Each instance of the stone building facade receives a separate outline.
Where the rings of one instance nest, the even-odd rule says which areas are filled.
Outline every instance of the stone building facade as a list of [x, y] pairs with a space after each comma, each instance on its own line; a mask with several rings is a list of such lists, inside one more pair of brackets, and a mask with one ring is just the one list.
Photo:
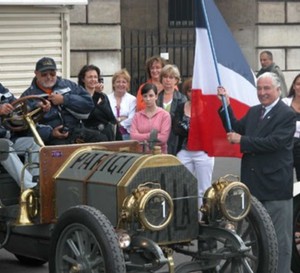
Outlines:
[[[191, 41], [194, 31], [194, 27], [178, 28], [171, 27], [169, 23], [169, 5], [173, 0], [88, 0], [86, 5], [69, 5], [60, 3], [75, 3], [83, 0], [0, 0], [1, 10], [1, 16], [0, 81], [13, 90], [21, 90], [24, 86], [29, 84], [33, 75], [32, 71], [37, 58], [43, 54], [53, 55], [56, 59], [62, 76], [75, 80], [80, 68], [85, 64], [92, 63], [100, 67], [105, 80], [105, 92], [111, 92], [111, 77], [115, 71], [126, 65], [124, 58], [127, 54], [124, 49], [124, 41], [129, 38], [128, 33], [135, 31], [152, 32], [151, 40], [156, 39], [159, 46], [159, 52], [167, 53], [174, 49], [170, 57], [171, 63], [173, 57], [181, 55], [187, 51], [187, 41]], [[288, 0], [215, 0], [215, 1], [254, 72], [259, 69], [259, 52], [263, 50], [269, 50], [273, 52], [275, 62], [281, 67], [285, 75], [288, 87], [296, 74], [300, 72], [300, 38], [299, 34], [300, 26], [300, 1]], [[38, 20], [52, 26], [46, 28], [52, 40], [48, 40], [37, 33], [37, 28], [42, 26]], [[172, 46], [162, 48], [161, 44], [165, 44], [166, 32], [171, 33], [174, 44], [182, 46], [177, 52]], [[146, 58], [150, 54], [147, 50], [132, 61], [131, 68], [135, 69], [139, 62], [143, 64]], [[189, 52], [188, 57], [182, 58], [184, 67], [192, 67], [193, 61]], [[185, 76], [192, 74], [191, 69], [187, 68]], [[18, 23], [18, 28], [13, 37], [11, 31], [15, 30]], [[31, 22], [33, 11], [36, 21]], [[12, 51], [18, 48], [18, 55]], [[194, 0], [181, 0], [185, 3]], [[143, 65], [138, 70], [144, 70]], [[26, 32], [22, 31], [26, 25]], [[48, 45], [53, 46], [50, 51]], [[139, 77], [133, 73], [134, 78]], [[36, 42], [30, 41], [34, 38]]]
[[267, 49], [273, 53], [275, 62], [281, 67], [285, 75], [287, 84], [289, 89], [293, 79], [300, 71], [300, 35], [299, 37], [300, 29], [300, 1], [258, 1], [257, 6], [258, 13], [257, 22], [257, 27], [256, 31], [257, 39], [255, 47], [257, 52]]
[[121, 23], [120, 0], [89, 0], [88, 6], [74, 6], [70, 13], [70, 21], [71, 25], [70, 29], [71, 33], [71, 43], [70, 74], [71, 78], [75, 79], [81, 67], [85, 64], [93, 64], [99, 66], [101, 73], [104, 77], [105, 85], [105, 92], [111, 92], [111, 77], [115, 71], [121, 68]]
[[[168, 8], [169, 0], [155, 0], [151, 1], [139, 0], [89, 0], [88, 6], [77, 6], [70, 12], [71, 24], [71, 76], [74, 77], [83, 63], [94, 63], [100, 66], [104, 75], [108, 78], [106, 82], [110, 85], [110, 77], [116, 69], [122, 68], [122, 35], [134, 30], [145, 31], [151, 31], [160, 35], [165, 35], [165, 31], [169, 30], [177, 32], [183, 31], [183, 28], [170, 28], [168, 22]], [[215, 1], [253, 70], [257, 71], [260, 67], [258, 55], [261, 50], [269, 50], [273, 52], [274, 60], [284, 72], [288, 87], [294, 77], [300, 70], [300, 38], [298, 34], [300, 29], [300, 1], [286, 0], [279, 0], [275, 1], [265, 0], [215, 0]], [[194, 28], [189, 28], [191, 32]]]

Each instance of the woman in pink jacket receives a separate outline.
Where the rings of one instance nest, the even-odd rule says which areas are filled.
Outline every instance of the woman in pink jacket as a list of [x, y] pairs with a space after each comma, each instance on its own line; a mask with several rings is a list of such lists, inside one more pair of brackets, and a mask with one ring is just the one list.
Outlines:
[[150, 133], [157, 130], [157, 139], [158, 141], [157, 145], [161, 145], [162, 153], [167, 153], [167, 140], [168, 140], [171, 128], [171, 118], [169, 113], [160, 107], [157, 106], [156, 103], [158, 91], [156, 85], [151, 83], [146, 83], [143, 87], [141, 91], [142, 96], [145, 103], [146, 108], [136, 113], [135, 114], [132, 120], [130, 134], [131, 139], [146, 142], [150, 140]]

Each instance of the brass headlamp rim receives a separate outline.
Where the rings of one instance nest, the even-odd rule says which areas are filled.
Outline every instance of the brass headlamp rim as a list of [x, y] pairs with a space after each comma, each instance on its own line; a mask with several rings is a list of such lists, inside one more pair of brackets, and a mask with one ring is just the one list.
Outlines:
[[[142, 196], [138, 205], [138, 212], [139, 218], [143, 226], [148, 229], [152, 231], [158, 231], [163, 229], [168, 226], [173, 217], [174, 212], [174, 205], [171, 196], [165, 191], [161, 189], [150, 189], [146, 194]], [[145, 208], [149, 200], [156, 196], [163, 196], [163, 197], [168, 203], [170, 210], [169, 208], [169, 213], [167, 218], [166, 219], [163, 224], [159, 225], [154, 225], [149, 222], [145, 214]]]
[[245, 193], [245, 200], [249, 200], [251, 199], [251, 195], [249, 190], [247, 186], [240, 182], [236, 181], [228, 184], [222, 191], [220, 198], [220, 206], [222, 213], [228, 220], [233, 221], [235, 222], [240, 221], [245, 218], [248, 214], [250, 210], [251, 206], [251, 202], [250, 201], [246, 204], [247, 206], [242, 215], [235, 217], [228, 213], [228, 212], [225, 207], [225, 202], [229, 192], [234, 188], [242, 188]]

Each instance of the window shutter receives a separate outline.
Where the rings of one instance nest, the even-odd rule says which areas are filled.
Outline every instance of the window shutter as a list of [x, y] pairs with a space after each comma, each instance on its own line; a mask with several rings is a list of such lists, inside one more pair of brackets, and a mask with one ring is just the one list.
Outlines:
[[51, 9], [44, 8], [35, 10], [26, 8], [22, 11], [22, 7], [3, 12], [3, 7], [0, 11], [0, 82], [18, 97], [24, 90], [28, 88], [34, 76], [35, 64], [37, 60], [44, 56], [52, 57], [57, 63], [58, 71], [59, 74], [63, 72], [62, 64], [65, 59], [66, 45], [64, 45], [64, 39], [67, 34], [64, 26], [65, 22], [64, 13], [59, 11], [59, 9], [55, 12]]

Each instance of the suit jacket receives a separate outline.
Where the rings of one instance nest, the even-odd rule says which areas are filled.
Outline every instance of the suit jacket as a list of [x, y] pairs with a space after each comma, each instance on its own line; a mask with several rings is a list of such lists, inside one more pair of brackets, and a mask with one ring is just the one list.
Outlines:
[[[243, 155], [241, 163], [241, 179], [249, 188], [252, 194], [262, 201], [281, 200], [286, 200], [292, 198], [293, 188], [293, 156], [292, 152], [293, 146], [293, 136], [295, 128], [296, 117], [294, 111], [280, 100], [265, 116], [263, 120], [260, 120], [261, 110], [261, 105], [251, 107], [245, 116], [240, 121], [235, 118], [231, 107], [229, 105], [228, 110], [233, 130], [242, 135], [241, 139], [240, 148]], [[226, 128], [225, 112], [220, 109], [219, 111], [224, 127]]]

